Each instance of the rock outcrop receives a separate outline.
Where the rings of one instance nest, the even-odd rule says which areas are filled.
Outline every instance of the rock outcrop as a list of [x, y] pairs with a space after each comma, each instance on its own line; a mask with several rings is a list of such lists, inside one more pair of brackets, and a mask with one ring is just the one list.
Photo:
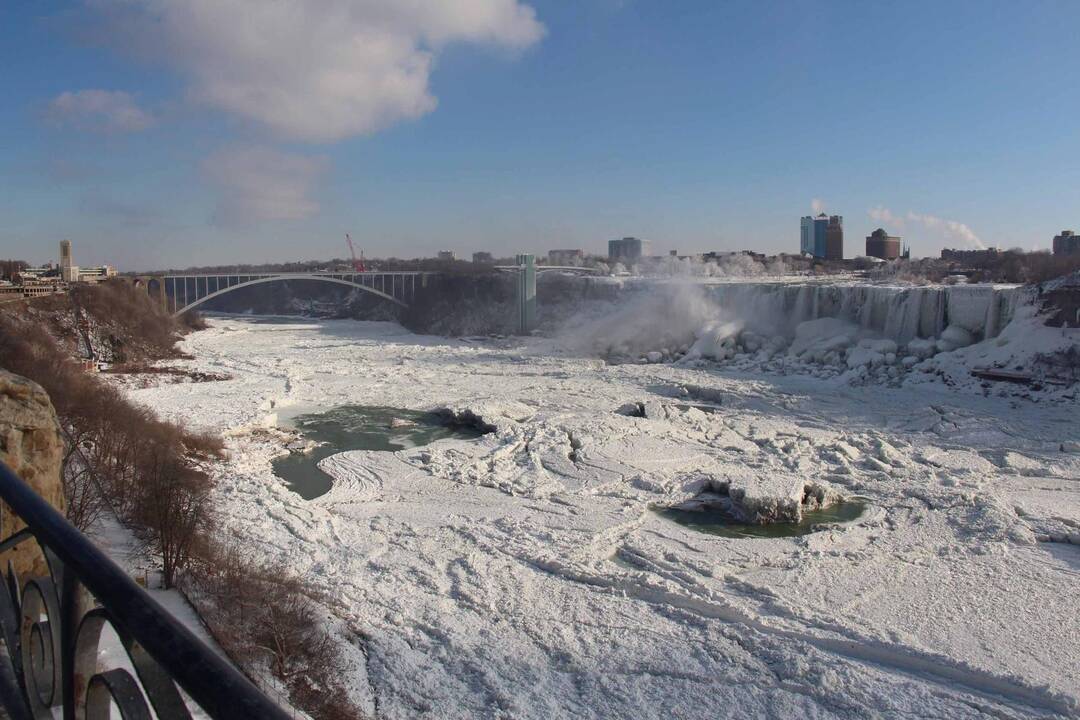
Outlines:
[[[60, 474], [64, 451], [60, 428], [55, 411], [47, 394], [40, 386], [22, 377], [0, 369], [0, 459], [53, 506], [64, 512], [64, 497]], [[6, 571], [9, 558], [21, 576], [46, 575], [48, 570], [36, 542], [24, 542], [14, 549], [0, 556], [0, 562]], [[5, 505], [0, 502], [0, 538], [5, 538], [26, 525]]]

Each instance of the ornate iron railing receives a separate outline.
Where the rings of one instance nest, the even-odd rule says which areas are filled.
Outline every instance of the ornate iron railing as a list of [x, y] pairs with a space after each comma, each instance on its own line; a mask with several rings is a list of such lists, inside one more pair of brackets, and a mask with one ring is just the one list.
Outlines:
[[[108, 718], [113, 704], [125, 720], [188, 720], [192, 717], [178, 686], [213, 719], [284, 719], [290, 717], [226, 660], [204, 644], [4, 464], [0, 462], [0, 499], [28, 526], [0, 540], [0, 554], [28, 541], [39, 544], [49, 568], [48, 576], [21, 580], [11, 562], [0, 586], [0, 638], [7, 652], [0, 652], [0, 705], [14, 720], [55, 718], [54, 708], [61, 708], [64, 720], [96, 720]], [[100, 653], [102, 634], [107, 625], [113, 629], [135, 675], [119, 662]]]

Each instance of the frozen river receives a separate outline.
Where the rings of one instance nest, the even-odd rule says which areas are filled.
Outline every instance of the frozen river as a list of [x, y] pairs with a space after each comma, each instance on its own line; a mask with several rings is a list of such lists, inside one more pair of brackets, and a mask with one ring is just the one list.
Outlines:
[[[470, 342], [414, 335], [393, 324], [344, 321], [262, 322], [227, 317], [186, 338], [187, 366], [233, 376], [229, 381], [164, 385], [130, 392], [165, 417], [226, 434], [230, 458], [217, 469], [222, 529], [268, 559], [283, 559], [327, 599], [343, 643], [350, 643], [350, 688], [359, 702], [387, 718], [740, 717], [1065, 717], [1080, 714], [1080, 544], [1080, 454], [1061, 452], [1080, 426], [1077, 404], [981, 397], [925, 383], [917, 388], [856, 387], [812, 377], [723, 372], [664, 364], [614, 366], [561, 350], [550, 340]], [[350, 405], [469, 411], [497, 429], [477, 439], [447, 439], [396, 452], [360, 450], [331, 456], [320, 465], [335, 480], [328, 494], [306, 501], [275, 476], [271, 462], [285, 450], [271, 429], [286, 415]], [[654, 511], [718, 488], [757, 507], [798, 503], [805, 497], [862, 498], [867, 507], [858, 518], [797, 537], [734, 537], [704, 532]], [[691, 407], [696, 400], [720, 406], [715, 413]]]

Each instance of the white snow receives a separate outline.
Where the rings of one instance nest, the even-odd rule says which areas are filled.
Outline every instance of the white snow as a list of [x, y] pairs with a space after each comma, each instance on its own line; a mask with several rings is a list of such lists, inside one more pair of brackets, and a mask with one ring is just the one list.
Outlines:
[[[226, 433], [230, 458], [220, 467], [216, 494], [224, 529], [270, 559], [284, 559], [326, 598], [340, 624], [367, 639], [351, 687], [384, 717], [642, 718], [695, 717], [1062, 717], [1080, 714], [1079, 547], [1068, 542], [1080, 529], [1080, 454], [1073, 453], [1078, 416], [1075, 402], [1030, 402], [948, 389], [929, 372], [901, 388], [761, 370], [774, 332], [741, 343], [744, 366], [687, 363], [606, 364], [571, 346], [542, 339], [480, 343], [416, 336], [392, 324], [326, 320], [274, 324], [227, 318], [186, 339], [187, 367], [231, 375], [233, 380], [131, 389], [132, 396], [173, 419]], [[269, 460], [285, 449], [264, 427], [293, 412], [345, 404], [470, 410], [498, 429], [476, 441], [447, 440], [393, 454], [364, 451], [334, 455], [321, 466], [336, 479], [331, 493], [306, 503], [273, 476]], [[757, 507], [796, 501], [808, 482], [821, 497], [863, 496], [872, 508], [855, 523], [795, 539], [737, 539], [706, 535], [675, 524], [649, 509], [683, 502], [724, 482]], [[905, 332], [883, 333], [876, 319], [839, 325], [801, 316], [789, 327], [803, 354], [822, 350], [846, 370], [849, 351], [899, 371], [909, 356], [959, 369], [961, 361], [990, 360], [1015, 343], [1051, 341], [1032, 329], [1001, 332], [1005, 347], [982, 342], [928, 359]], [[627, 344], [641, 337], [624, 328], [611, 342]], [[909, 329], [929, 313], [921, 306], [907, 315]], [[827, 293], [803, 292], [802, 303], [825, 302]], [[712, 402], [717, 412], [677, 405]], [[774, 367], [799, 360], [779, 352]]]

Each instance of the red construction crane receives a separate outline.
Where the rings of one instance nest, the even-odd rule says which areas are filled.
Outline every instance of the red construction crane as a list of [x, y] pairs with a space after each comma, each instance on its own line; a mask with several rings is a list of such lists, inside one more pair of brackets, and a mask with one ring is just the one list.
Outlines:
[[347, 232], [345, 236], [352, 260], [354, 270], [357, 272], [365, 272], [365, 267], [363, 259], [363, 253], [361, 250], [361, 256], [358, 260], [356, 254], [350, 235]]

